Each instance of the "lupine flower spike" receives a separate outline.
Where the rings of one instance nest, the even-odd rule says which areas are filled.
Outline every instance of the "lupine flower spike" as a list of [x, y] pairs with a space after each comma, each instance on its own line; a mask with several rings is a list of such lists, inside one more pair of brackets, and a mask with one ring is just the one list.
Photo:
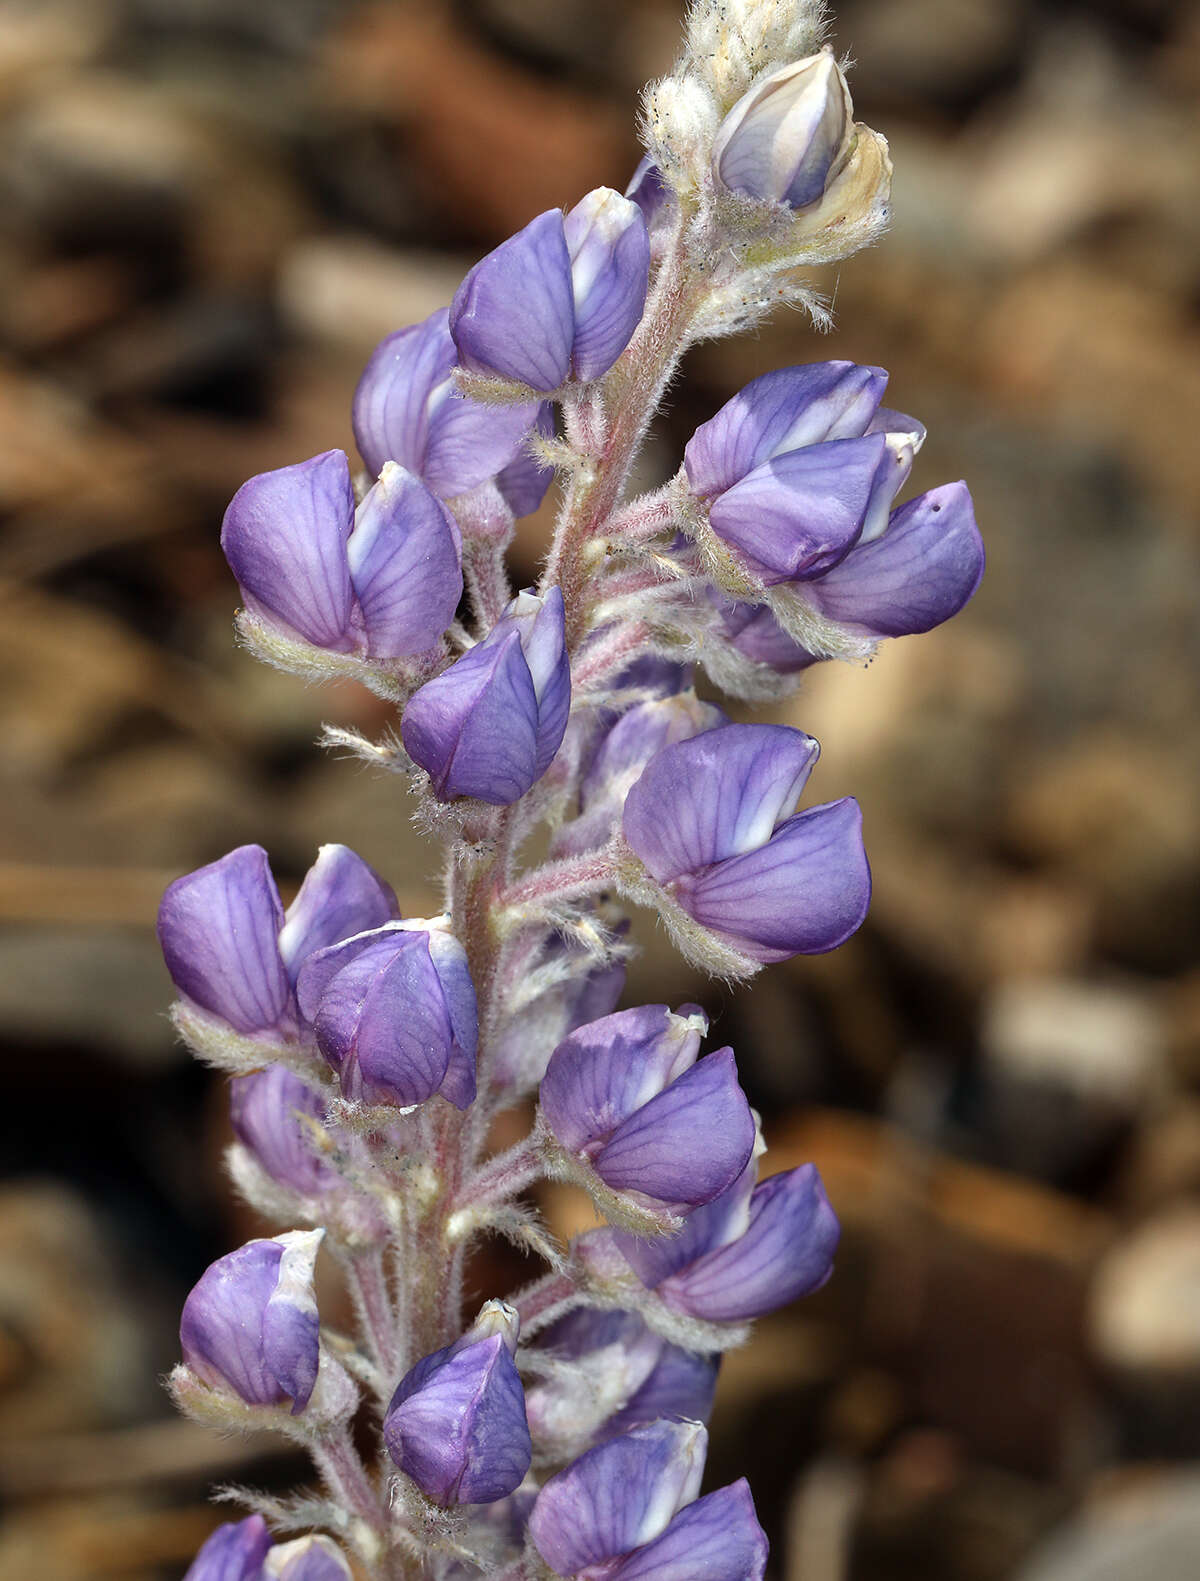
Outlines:
[[[220, 1431], [276, 1431], [310, 1454], [321, 1485], [295, 1500], [245, 1495], [249, 1512], [217, 1529], [197, 1554], [188, 1581], [547, 1581], [763, 1581], [768, 1547], [744, 1479], [700, 1496], [720, 1355], [746, 1340], [753, 1320], [817, 1290], [833, 1275], [840, 1223], [811, 1163], [761, 1177], [762, 1127], [741, 1085], [752, 1051], [705, 1045], [709, 1021], [699, 1005], [618, 1005], [639, 935], [628, 903], [648, 909], [699, 972], [727, 980], [844, 944], [866, 920], [871, 882], [858, 801], [806, 798], [819, 744], [793, 726], [732, 721], [703, 686], [750, 701], [777, 697], [814, 662], [868, 659], [882, 639], [924, 633], [964, 607], [982, 575], [983, 550], [965, 484], [947, 483], [904, 498], [925, 435], [921, 422], [882, 405], [888, 375], [847, 361], [814, 361], [757, 377], [699, 425], [666, 484], [637, 493], [639, 448], [690, 346], [760, 324], [781, 301], [824, 314], [804, 270], [846, 257], [878, 236], [887, 218], [891, 170], [883, 137], [855, 121], [847, 76], [826, 44], [817, 0], [693, 0], [677, 67], [645, 93], [642, 158], [626, 188], [564, 194], [471, 268], [450, 302], [416, 325], [396, 324], [368, 358], [350, 414], [363, 471], [337, 448], [251, 477], [227, 507], [221, 539], [241, 597], [238, 633], [256, 655], [307, 680], [356, 679], [395, 708], [382, 740], [328, 732], [410, 795], [416, 826], [440, 851], [440, 899], [402, 919], [391, 880], [413, 892], [439, 860], [385, 876], [345, 845], [326, 845], [295, 890], [258, 844], [221, 854], [169, 885], [158, 916], [179, 1033], [231, 1080], [229, 1170], [241, 1195], [273, 1228], [195, 1273], [170, 1386], [180, 1409]], [[554, 525], [536, 583], [513, 586], [505, 556], [516, 522], [554, 489]], [[529, 1188], [551, 1178], [583, 1188], [601, 1222], [563, 1246]], [[474, 1255], [484, 1235], [503, 1235], [546, 1272], [509, 1291], [473, 1289], [494, 1265]]]

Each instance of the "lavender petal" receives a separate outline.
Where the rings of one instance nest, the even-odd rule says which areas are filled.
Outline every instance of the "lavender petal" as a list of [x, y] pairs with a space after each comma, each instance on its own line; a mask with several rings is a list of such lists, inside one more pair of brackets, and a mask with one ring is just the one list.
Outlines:
[[569, 377], [575, 331], [574, 300], [570, 263], [560, 210], [548, 210], [503, 243], [472, 269], [457, 291], [449, 312], [449, 325], [463, 368], [486, 375], [500, 376], [549, 395]]
[[253, 477], [238, 490], [225, 513], [221, 536], [222, 549], [246, 598], [312, 644], [336, 651], [348, 651], [353, 645], [348, 633], [351, 615], [351, 590], [345, 547], [353, 524], [354, 502], [347, 457], [341, 450], [331, 450], [304, 462]]
[[177, 988], [197, 1004], [228, 1022], [239, 1032], [250, 1033], [278, 1028], [289, 1012], [290, 986], [277, 943], [285, 917], [265, 851], [258, 845], [246, 845], [168, 885], [158, 911], [158, 934], [166, 965]]

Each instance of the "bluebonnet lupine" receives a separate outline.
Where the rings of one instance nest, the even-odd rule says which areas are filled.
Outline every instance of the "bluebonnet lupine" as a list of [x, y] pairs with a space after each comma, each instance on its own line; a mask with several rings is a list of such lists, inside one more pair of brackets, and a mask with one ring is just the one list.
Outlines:
[[387, 1408], [382, 1431], [391, 1460], [429, 1497], [441, 1505], [493, 1503], [517, 1490], [531, 1466], [532, 1446], [526, 1419], [524, 1396], [514, 1360], [519, 1330], [517, 1313], [500, 1301], [489, 1302], [472, 1327], [455, 1342], [424, 1358], [402, 1378]]
[[[623, 836], [653, 881], [661, 898], [737, 955], [756, 962], [777, 961], [799, 953], [820, 953], [838, 946], [863, 923], [870, 897], [870, 875], [862, 844], [860, 811], [852, 797], [796, 813], [795, 805], [818, 755], [818, 744], [803, 732], [779, 726], [740, 723], [667, 746], [655, 756], [625, 798]], [[682, 929], [677, 934], [681, 947], [702, 958], [704, 945]]]
[[316, 1386], [321, 1362], [319, 1323], [313, 1285], [313, 1268], [324, 1231], [312, 1230], [252, 1241], [212, 1263], [190, 1293], [183, 1309], [180, 1332], [183, 1362], [174, 1382], [177, 1390], [190, 1390], [198, 1383], [219, 1393], [228, 1393], [250, 1407], [287, 1406], [295, 1416], [307, 1408]]
[[738, 1082], [732, 1050], [727, 1048], [696, 1061], [707, 1019], [699, 1012], [672, 1014], [666, 1006], [649, 1006], [612, 1014], [569, 1035], [555, 1050], [539, 1089], [540, 1113], [559, 1154], [575, 1163], [580, 1183], [602, 1182], [607, 1188], [683, 1209], [709, 1201], [730, 1186], [746, 1164], [755, 1144], [755, 1121]]
[[662, 1420], [633, 1428], [588, 1451], [547, 1482], [537, 1497], [528, 1524], [535, 1548], [557, 1576], [569, 1577], [602, 1575], [624, 1581], [670, 1581], [674, 1577], [703, 1575], [707, 1581], [762, 1581], [768, 1548], [744, 1480], [697, 1500], [707, 1436], [701, 1423]]
[[167, 967], [181, 996], [176, 1008], [176, 1022], [198, 1051], [220, 1060], [224, 1055], [252, 1070], [299, 1042], [305, 1025], [295, 992], [300, 970], [312, 953], [399, 916], [394, 890], [352, 851], [341, 845], [323, 845], [292, 903], [285, 912], [264, 849], [249, 844], [173, 882], [164, 895], [158, 913], [158, 933]]
[[517, 801], [543, 776], [561, 745], [569, 714], [571, 688], [561, 590], [551, 587], [544, 596], [525, 591], [514, 599], [488, 635], [413, 696], [404, 712], [401, 729], [404, 744], [413, 759], [429, 773], [432, 792], [442, 801], [468, 796], [501, 806]]
[[[400, 741], [335, 732], [337, 743], [408, 777], [423, 828], [443, 842], [444, 916], [402, 921], [391, 887], [347, 847], [326, 846], [286, 912], [262, 848], [247, 845], [171, 885], [159, 917], [181, 1033], [233, 1076], [231, 1171], [250, 1204], [290, 1227], [218, 1259], [186, 1299], [173, 1390], [182, 1408], [219, 1427], [272, 1426], [306, 1445], [325, 1488], [302, 1507], [325, 1535], [273, 1543], [261, 1514], [219, 1529], [196, 1558], [191, 1581], [344, 1581], [350, 1567], [371, 1581], [541, 1581], [548, 1573], [590, 1581], [759, 1581], [767, 1547], [744, 1481], [697, 1498], [720, 1352], [744, 1340], [747, 1322], [817, 1288], [830, 1276], [840, 1227], [813, 1165], [759, 1179], [760, 1134], [728, 1048], [700, 1054], [708, 1022], [696, 1007], [616, 1009], [632, 944], [626, 900], [656, 908], [686, 956], [714, 976], [749, 976], [765, 963], [836, 947], [864, 921], [871, 884], [855, 800], [796, 809], [819, 748], [800, 729], [736, 722], [692, 689], [698, 668], [735, 696], [774, 698], [817, 659], [866, 657], [881, 638], [923, 632], [960, 609], [977, 585], [983, 557], [966, 487], [951, 483], [895, 506], [924, 434], [918, 421], [882, 408], [883, 370], [835, 361], [757, 378], [695, 432], [673, 481], [631, 496], [630, 472], [657, 405], [690, 344], [758, 323], [781, 300], [823, 312], [801, 271], [864, 246], [886, 222], [890, 172], [883, 138], [858, 124], [812, 0], [696, 0], [679, 65], [646, 93], [645, 154], [624, 197], [606, 187], [537, 217], [472, 268], [449, 307], [387, 337], [372, 355], [356, 391], [352, 424], [366, 474], [357, 491], [339, 450], [250, 479], [227, 511], [222, 542], [244, 597], [241, 634], [262, 658], [311, 678], [354, 676], [400, 706]], [[550, 1272], [464, 1325], [467, 1257], [488, 1231], [548, 1259]], [[516, 517], [537, 507], [557, 472], [558, 517], [541, 579], [515, 597], [503, 559]], [[561, 1248], [524, 1193], [545, 1177], [582, 1183], [607, 1223]], [[353, 1297], [354, 1335], [322, 1329], [311, 1278], [323, 1233]], [[488, 1152], [494, 1115], [538, 1094], [533, 1128], [505, 1152]], [[352, 1430], [362, 1391], [374, 1413]]]
[[219, 1527], [205, 1543], [183, 1581], [353, 1581], [349, 1564], [331, 1539], [323, 1535], [306, 1536], [280, 1545], [273, 1544], [263, 1517], [255, 1515], [237, 1523], [229, 1523]]
[[313, 1029], [317, 1047], [335, 1071], [344, 1097], [369, 1104], [408, 1107], [441, 1093], [460, 1109], [469, 1106], [475, 1095], [475, 1059], [478, 1037], [476, 996], [463, 947], [440, 920], [391, 922], [308, 955], [296, 984], [299, 1006]]
[[301, 463], [257, 476], [242, 486], [226, 511], [221, 543], [245, 599], [247, 613], [260, 624], [318, 648], [378, 660], [410, 658], [434, 648], [453, 617], [462, 589], [462, 537], [456, 519], [421, 480], [398, 464], [386, 462], [379, 478], [356, 506], [347, 456], [335, 449]]
[[645, 219], [635, 202], [602, 187], [589, 194], [564, 217], [557, 209], [545, 212], [481, 261], [464, 280], [450, 309], [449, 326], [464, 369], [510, 381], [538, 392], [553, 393], [569, 379], [591, 381], [607, 373], [625, 348], [644, 314], [650, 258]]

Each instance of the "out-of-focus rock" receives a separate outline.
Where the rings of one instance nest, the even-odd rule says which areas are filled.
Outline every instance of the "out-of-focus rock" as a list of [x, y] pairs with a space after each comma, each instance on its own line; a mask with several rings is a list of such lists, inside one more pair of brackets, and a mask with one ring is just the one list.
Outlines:
[[904, 1433], [874, 1470], [861, 1503], [844, 1575], [847, 1581], [874, 1581], [884, 1575], [933, 1581], [1008, 1581], [1014, 1569], [1063, 1510], [1062, 1496], [1038, 1480], [970, 1460], [961, 1441], [951, 1434], [919, 1428]]
[[1165, 1206], [1177, 1197], [1200, 1196], [1200, 1099], [1177, 1094], [1170, 1105], [1144, 1123], [1136, 1134], [1121, 1167], [1117, 1182], [1122, 1205], [1139, 1215]]
[[1012, 1581], [1195, 1581], [1197, 1552], [1200, 1548], [1200, 1480], [1192, 1470], [1173, 1474], [1134, 1475], [1131, 1486], [1092, 1501], [1082, 1514], [1047, 1538], [1018, 1570]]
[[116, 8], [106, 0], [41, 0], [37, 3], [9, 3], [0, 10], [0, 114], [45, 92], [64, 72], [91, 58], [109, 38], [116, 22]]
[[1181, 1455], [1200, 1456], [1200, 1200], [1193, 1196], [1166, 1207], [1118, 1242], [1099, 1265], [1090, 1294], [1088, 1320], [1092, 1351], [1107, 1375], [1120, 1408], [1122, 1439], [1129, 1452], [1144, 1456]]
[[983, 1123], [1009, 1166], [1054, 1179], [1066, 1178], [1093, 1161], [1169, 1090], [1164, 1027], [1154, 1001], [1141, 989], [1058, 978], [1017, 977], [996, 985], [983, 1007], [981, 1035], [985, 1092], [978, 1101]]
[[[66, 926], [40, 928], [0, 928], [0, 1021], [8, 1035], [31, 1047], [71, 1046], [102, 1051], [134, 1066], [161, 1064], [166, 1056], [174, 1059], [174, 1037], [163, 1015], [172, 995], [152, 930]], [[71, 1265], [75, 1249], [62, 1245], [64, 1277]], [[43, 883], [54, 885], [53, 869], [45, 869]]]

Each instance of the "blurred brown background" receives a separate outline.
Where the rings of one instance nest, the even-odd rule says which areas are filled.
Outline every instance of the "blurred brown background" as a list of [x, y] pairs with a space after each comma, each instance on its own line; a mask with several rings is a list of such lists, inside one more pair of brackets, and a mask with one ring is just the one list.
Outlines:
[[[983, 591], [945, 631], [888, 645], [868, 671], [823, 667], [780, 714], [823, 740], [817, 799], [853, 792], [863, 801], [877, 897], [863, 934], [832, 957], [773, 968], [746, 997], [692, 982], [652, 932], [630, 996], [703, 997], [765, 1112], [774, 1168], [816, 1158], [846, 1227], [835, 1281], [728, 1361], [714, 1431], [713, 1478], [750, 1473], [781, 1581], [1183, 1581], [1200, 1573], [1200, 825], [1195, 677], [1200, 307], [1200, 6], [1153, 0], [845, 0], [835, 42], [854, 56], [857, 113], [890, 136], [897, 167], [893, 234], [828, 277], [840, 327], [821, 341], [795, 316], [694, 355], [645, 464], [664, 475], [693, 426], [751, 376], [787, 362], [844, 355], [891, 369], [889, 401], [930, 424], [913, 487], [967, 477], [991, 557]], [[363, 357], [381, 335], [444, 304], [471, 259], [542, 210], [631, 170], [636, 90], [675, 53], [677, 0], [254, 0], [0, 0], [0, 712], [0, 1029], [7, 1055], [0, 1221], [0, 1575], [4, 1581], [174, 1581], [215, 1517], [203, 1494], [214, 1480], [283, 1485], [299, 1468], [269, 1444], [221, 1442], [173, 1419], [156, 1379], [175, 1359], [178, 1304], [206, 1262], [255, 1229], [220, 1177], [224, 1095], [172, 1042], [151, 920], [164, 882], [246, 840], [262, 840], [283, 879], [295, 881], [324, 839], [351, 843], [395, 880], [406, 910], [430, 910], [432, 851], [416, 843], [394, 785], [314, 750], [321, 719], [381, 730], [383, 707], [352, 688], [313, 689], [262, 668], [232, 646], [235, 589], [216, 544], [223, 505], [246, 476], [350, 441], [348, 404]], [[545, 522], [533, 522], [519, 544], [529, 574]]]

